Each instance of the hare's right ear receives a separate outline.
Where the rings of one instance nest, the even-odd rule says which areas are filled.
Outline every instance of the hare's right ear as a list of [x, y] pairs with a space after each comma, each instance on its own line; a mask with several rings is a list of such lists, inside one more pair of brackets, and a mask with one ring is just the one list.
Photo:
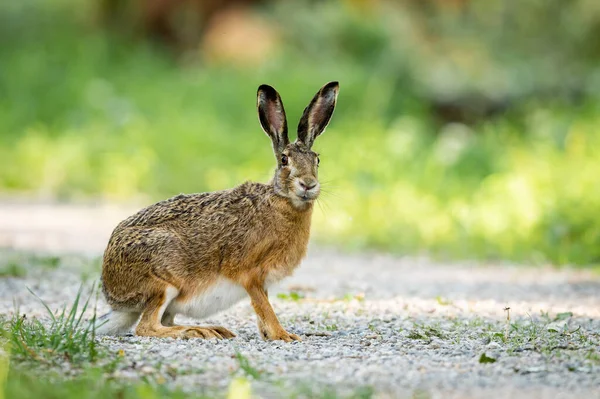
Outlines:
[[311, 148], [315, 140], [326, 128], [333, 114], [335, 107], [339, 90], [339, 85], [337, 81], [333, 81], [326, 84], [318, 91], [304, 111], [298, 126], [298, 141], [304, 144], [307, 148]]
[[259, 118], [262, 128], [272, 141], [273, 149], [278, 160], [282, 152], [289, 143], [285, 111], [280, 96], [274, 88], [268, 85], [262, 85], [258, 87], [257, 98], [257, 105]]

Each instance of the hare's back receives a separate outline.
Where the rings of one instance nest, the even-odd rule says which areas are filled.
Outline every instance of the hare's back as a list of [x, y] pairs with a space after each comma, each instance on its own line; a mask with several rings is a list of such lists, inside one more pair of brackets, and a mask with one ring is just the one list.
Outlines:
[[[185, 240], [187, 244], [204, 245], [217, 239], [221, 242], [222, 246], [227, 246], [227, 239], [235, 242], [244, 241], [244, 236], [249, 234], [249, 226], [261, 226], [272, 216], [268, 209], [269, 205], [269, 187], [258, 183], [245, 183], [232, 189], [207, 193], [189, 194], [181, 194], [146, 207], [123, 221], [117, 226], [111, 239], [121, 236], [137, 235], [141, 232], [150, 233], [160, 230], [168, 233], [177, 232], [176, 236]], [[199, 251], [204, 248], [194, 248]]]
[[149, 227], [166, 224], [170, 222], [174, 222], [178, 220], [191, 218], [205, 207], [207, 203], [212, 202], [211, 199], [219, 196], [219, 192], [213, 192], [211, 193], [187, 194], [181, 194], [156, 203], [145, 208], [121, 222], [118, 228], [122, 229], [130, 227]]

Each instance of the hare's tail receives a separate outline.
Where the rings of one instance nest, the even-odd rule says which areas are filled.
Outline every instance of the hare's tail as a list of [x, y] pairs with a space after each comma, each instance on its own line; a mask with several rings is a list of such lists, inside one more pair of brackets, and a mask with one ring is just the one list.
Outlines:
[[114, 310], [98, 318], [95, 326], [97, 335], [122, 335], [127, 334], [138, 320], [141, 313], [139, 312], [115, 311]]

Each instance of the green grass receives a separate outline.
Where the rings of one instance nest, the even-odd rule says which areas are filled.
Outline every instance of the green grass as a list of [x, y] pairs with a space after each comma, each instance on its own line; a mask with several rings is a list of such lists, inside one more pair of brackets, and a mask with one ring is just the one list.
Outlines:
[[66, 255], [60, 256], [26, 252], [7, 249], [0, 249], [0, 278], [5, 277], [14, 277], [19, 278], [37, 276], [56, 269], [68, 270], [81, 276], [82, 281], [87, 281], [96, 277], [100, 273], [101, 265], [101, 257], [97, 256], [92, 257], [81, 255]]
[[81, 288], [70, 308], [65, 307], [57, 312], [53, 312], [42, 300], [38, 298], [47, 310], [48, 324], [36, 318], [30, 319], [25, 315], [19, 314], [18, 309], [10, 320], [3, 325], [4, 335], [8, 336], [9, 340], [8, 344], [13, 355], [25, 360], [32, 360], [46, 364], [54, 364], [66, 362], [73, 364], [92, 363], [96, 362], [100, 356], [95, 338], [95, 327], [96, 317], [95, 312], [91, 320], [85, 320], [84, 316], [90, 305], [90, 301], [93, 297], [93, 291], [83, 303], [82, 292]]
[[432, 340], [433, 337], [444, 339], [446, 338], [444, 334], [440, 331], [440, 329], [435, 326], [416, 325], [414, 329], [410, 331], [407, 337], [411, 339], [419, 340], [423, 340], [428, 342]]
[[[560, 73], [536, 65], [556, 59], [555, 48], [496, 35], [479, 8], [472, 13], [472, 25], [443, 18], [440, 27], [449, 50], [439, 51], [426, 41], [409, 43], [402, 50], [393, 46], [397, 37], [412, 38], [398, 31], [400, 14], [363, 14], [327, 2], [316, 15], [302, 8], [293, 13], [298, 19], [284, 19], [292, 11], [284, 6], [264, 10], [266, 16], [282, 21], [287, 44], [257, 67], [188, 63], [183, 66], [152, 45], [90, 27], [90, 8], [78, 0], [33, 1], [0, 6], [0, 58], [2, 62], [0, 109], [0, 189], [4, 195], [22, 193], [74, 200], [93, 196], [113, 201], [138, 200], [142, 205], [180, 193], [226, 189], [247, 180], [268, 181], [274, 164], [270, 143], [258, 126], [254, 96], [258, 84], [269, 83], [280, 89], [292, 128], [315, 91], [329, 79], [342, 82], [338, 107], [328, 131], [315, 142], [320, 153], [323, 194], [314, 217], [313, 235], [317, 242], [353, 249], [372, 248], [404, 253], [425, 253], [444, 258], [507, 259], [530, 263], [593, 265], [600, 263], [600, 187], [597, 183], [600, 112], [600, 99], [591, 95], [575, 106], [567, 102], [524, 98], [515, 108], [493, 119], [484, 119], [470, 125], [438, 123], [421, 97], [444, 90], [431, 88], [446, 60], [432, 59], [432, 54], [444, 54], [457, 62], [450, 70], [463, 77], [452, 80], [464, 91], [479, 89], [496, 94], [488, 82], [510, 81], [500, 89], [517, 90], [548, 81], [551, 87], [565, 76], [587, 76], [583, 73]], [[476, 52], [472, 64], [464, 62], [461, 29], [472, 33], [479, 28], [494, 46], [466, 46]], [[506, 65], [497, 58], [503, 43], [519, 43], [521, 54]], [[536, 24], [524, 24], [512, 8], [506, 17], [515, 19], [514, 35], [546, 30]], [[310, 37], [298, 36], [296, 29], [311, 25]], [[575, 43], [589, 43], [572, 32], [564, 32]], [[527, 3], [526, 11], [537, 13], [534, 2]], [[551, 75], [538, 76], [539, 69], [553, 71]]]
[[[506, 322], [497, 322], [481, 319], [475, 319], [466, 324], [456, 321], [453, 326], [451, 336], [444, 338], [458, 341], [462, 335], [485, 343], [494, 342], [500, 345], [492, 351], [498, 351], [509, 356], [522, 356], [524, 352], [533, 351], [541, 354], [550, 363], [555, 358], [580, 362], [583, 368], [600, 365], [597, 348], [600, 343], [600, 334], [586, 325], [587, 319], [579, 318], [569, 322], [573, 314], [569, 312], [559, 313], [551, 317], [547, 313], [541, 312], [540, 316], [519, 317], [508, 322], [508, 336], [506, 332]], [[486, 360], [492, 353], [483, 351], [480, 356], [480, 363], [489, 363], [498, 359]], [[414, 334], [414, 339], [427, 339], [427, 334]]]
[[0, 277], [23, 277], [27, 275], [27, 269], [22, 266], [22, 264], [14, 261], [4, 261], [0, 267]]
[[250, 377], [258, 381], [263, 376], [263, 372], [259, 370], [252, 366], [248, 358], [238, 352], [236, 354], [236, 360], [238, 361], [239, 369], [243, 372], [245, 376]]
[[17, 399], [37, 398], [42, 399], [69, 399], [73, 398], [90, 399], [106, 399], [110, 398], [127, 399], [156, 399], [160, 398], [175, 399], [207, 398], [200, 394], [186, 393], [180, 390], [167, 388], [166, 386], [141, 382], [133, 383], [125, 383], [121, 381], [107, 380], [103, 375], [103, 370], [89, 370], [75, 378], [66, 379], [61, 375], [47, 375], [40, 379], [40, 374], [34, 374], [30, 372], [11, 368], [5, 389], [6, 398]]
[[[85, 298], [81, 288], [72, 304], [57, 311], [52, 311], [45, 302], [38, 298], [47, 311], [45, 319], [30, 318], [16, 310], [12, 318], [0, 321], [0, 340], [5, 351], [0, 351], [0, 363], [9, 368], [5, 383], [0, 385], [6, 397], [15, 399], [35, 397], [42, 398], [95, 398], [116, 397], [135, 398], [154, 397], [146, 395], [143, 386], [133, 386], [107, 381], [106, 374], [112, 372], [121, 358], [116, 356], [111, 358], [108, 352], [98, 344], [95, 338], [95, 311], [90, 319], [84, 317], [95, 299], [94, 289]], [[182, 397], [175, 395], [167, 397]]]
[[278, 293], [276, 298], [287, 301], [292, 301], [297, 302], [305, 298], [305, 295], [300, 292], [292, 291], [288, 293]]
[[[298, 392], [292, 393], [289, 397], [290, 399], [309, 398], [332, 399], [336, 399], [340, 397], [335, 388], [329, 387], [319, 387], [317, 388], [307, 385], [298, 390]], [[368, 399], [372, 398], [374, 394], [374, 390], [369, 387], [365, 387], [356, 390], [355, 392], [350, 395], [346, 396], [349, 399]]]
[[486, 364], [490, 363], [494, 363], [498, 360], [494, 358], [489, 356], [484, 353], [483, 352], [479, 359], [479, 363]]
[[[121, 379], [115, 371], [130, 368], [122, 354], [109, 352], [94, 336], [94, 290], [85, 295], [81, 289], [73, 303], [57, 311], [53, 311], [42, 301], [48, 313], [44, 319], [31, 319], [17, 313], [12, 318], [0, 321], [0, 392], [4, 392], [6, 398], [17, 399], [35, 397], [42, 399], [109, 398], [129, 398], [133, 399], [222, 397], [228, 393], [236, 392], [235, 399], [245, 399], [252, 392], [254, 383], [268, 384], [285, 398], [371, 398], [375, 392], [369, 387], [357, 388], [354, 392], [339, 394], [340, 387], [313, 386], [275, 376], [256, 367], [250, 358], [239, 352], [235, 354], [237, 368], [222, 378], [229, 378], [230, 384], [226, 391], [184, 392], [159, 375], [154, 377], [141, 377], [135, 380]], [[414, 340], [416, 345], [426, 344], [434, 339], [445, 341], [443, 351], [465, 339], [477, 349], [476, 360], [483, 364], [498, 361], [505, 356], [527, 356], [530, 351], [538, 352], [543, 358], [534, 369], [518, 369], [514, 371], [527, 373], [558, 361], [572, 371], [588, 372], [600, 364], [600, 358], [597, 349], [600, 344], [600, 335], [588, 325], [589, 319], [578, 317], [571, 312], [552, 314], [543, 312], [539, 315], [513, 318], [509, 322], [509, 335], [505, 335], [506, 322], [481, 318], [465, 320], [459, 318], [439, 319], [430, 323], [414, 323], [413, 329], [407, 332], [407, 338]], [[335, 331], [340, 327], [332, 323], [319, 323], [324, 330]], [[373, 319], [368, 325], [373, 334], [379, 331]], [[200, 369], [187, 370], [187, 375], [204, 371]], [[166, 373], [180, 375], [179, 371], [172, 369]], [[492, 341], [496, 346], [487, 346]]]
[[[41, 399], [98, 399], [102, 398], [129, 399], [186, 399], [224, 397], [235, 399], [250, 399], [252, 392], [252, 381], [261, 380], [280, 390], [282, 397], [297, 398], [369, 398], [373, 394], [369, 388], [361, 388], [351, 395], [339, 395], [335, 387], [309, 388], [303, 385], [284, 386], [284, 381], [277, 379], [253, 366], [248, 358], [240, 353], [236, 353], [238, 367], [231, 375], [222, 377], [230, 379], [229, 387], [224, 391], [209, 392], [209, 388], [193, 392], [185, 391], [178, 387], [167, 384], [164, 377], [142, 377], [132, 380], [115, 377], [115, 370], [131, 367], [123, 363], [123, 353], [110, 353], [95, 337], [96, 316], [94, 310], [91, 318], [87, 318], [96, 297], [94, 289], [85, 298], [81, 288], [72, 304], [54, 312], [40, 299], [47, 312], [44, 319], [30, 318], [17, 312], [11, 319], [0, 318], [0, 399], [23, 399], [35, 397]], [[181, 371], [173, 370], [168, 371], [182, 376]], [[204, 372], [200, 369], [186, 373]]]
[[61, 265], [61, 258], [57, 256], [50, 256], [36, 255], [28, 253], [12, 251], [0, 250], [0, 277], [25, 277], [33, 270], [53, 270], [57, 268]]

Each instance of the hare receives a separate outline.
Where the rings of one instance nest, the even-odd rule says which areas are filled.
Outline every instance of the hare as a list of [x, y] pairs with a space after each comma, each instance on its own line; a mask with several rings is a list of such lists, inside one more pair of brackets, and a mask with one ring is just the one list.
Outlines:
[[180, 314], [196, 318], [202, 318], [226, 309], [248, 295], [256, 314], [259, 333], [263, 339], [289, 341], [300, 340], [299, 336], [287, 332], [281, 325], [268, 299], [268, 288], [293, 272], [305, 255], [309, 238], [313, 205], [320, 192], [318, 177], [319, 156], [311, 150], [315, 140], [325, 129], [333, 114], [339, 89], [338, 82], [330, 82], [323, 86], [305, 109], [298, 126], [297, 141], [289, 143], [286, 116], [281, 98], [273, 87], [264, 84], [258, 88], [257, 105], [260, 124], [271, 140], [277, 164], [273, 179], [267, 184], [247, 182], [229, 190], [186, 195], [182, 194], [147, 207], [121, 222], [112, 233], [103, 257], [102, 274], [103, 293], [112, 310], [96, 333], [104, 335], [114, 335], [128, 332], [139, 319], [135, 333], [140, 336], [184, 338], [233, 338], [235, 334], [221, 326], [181, 326], [173, 324], [175, 315]]

